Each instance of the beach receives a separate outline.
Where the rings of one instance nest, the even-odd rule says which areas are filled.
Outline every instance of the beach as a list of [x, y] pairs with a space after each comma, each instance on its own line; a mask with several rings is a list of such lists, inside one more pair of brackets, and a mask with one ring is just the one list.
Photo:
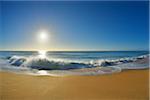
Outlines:
[[[147, 0], [80, 0], [38, 0], [1, 0], [0, 2], [2, 15], [0, 17], [0, 36], [0, 100], [150, 100], [149, 83], [150, 60], [149, 37], [149, 1]], [[24, 2], [17, 2], [22, 1]]]
[[28, 75], [18, 74], [7, 72], [0, 72], [1, 79], [0, 86], [0, 94], [1, 100], [149, 100], [149, 73], [149, 69], [145, 69], [141, 70], [124, 70], [123, 72], [105, 75], [89, 76], [64, 76], [60, 77], [44, 76], [34, 76]]

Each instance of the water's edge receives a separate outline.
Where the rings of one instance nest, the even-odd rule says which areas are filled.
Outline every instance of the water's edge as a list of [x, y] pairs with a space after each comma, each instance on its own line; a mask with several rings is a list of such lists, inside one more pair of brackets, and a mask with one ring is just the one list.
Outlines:
[[117, 73], [123, 71], [121, 70], [132, 69], [148, 69], [149, 67], [149, 55], [147, 54], [148, 55], [143, 55], [141, 56], [124, 58], [112, 60], [100, 60], [88, 62], [67, 62], [53, 59], [45, 58], [41, 58], [37, 56], [32, 56], [28, 57], [22, 56], [14, 56], [3, 58], [0, 59], [0, 71], [5, 71], [17, 73], [22, 74], [37, 75], [58, 76], [77, 75], [99, 75]]

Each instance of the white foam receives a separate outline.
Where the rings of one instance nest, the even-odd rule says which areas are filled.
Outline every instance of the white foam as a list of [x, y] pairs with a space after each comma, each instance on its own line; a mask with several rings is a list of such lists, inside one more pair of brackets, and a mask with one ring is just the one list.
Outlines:
[[37, 74], [42, 75], [48, 75], [47, 71], [43, 70], [41, 70], [37, 72]]
[[[138, 63], [134, 63], [138, 60], [144, 59], [144, 58], [148, 57], [148, 55], [144, 55], [144, 56], [135, 57], [131, 58], [125, 58], [112, 60], [102, 59], [98, 60], [94, 60], [87, 62], [69, 61], [57, 59], [50, 58], [52, 59], [46, 58], [42, 59], [36, 56], [28, 57], [17, 56], [13, 56], [8, 60], [4, 59], [0, 59], [0, 70], [13, 71], [11, 72], [23, 73], [33, 75], [43, 75], [56, 76], [75, 75], [95, 75], [108, 74], [120, 72], [125, 69], [142, 69], [149, 68], [149, 63], [144, 63], [142, 64]], [[22, 59], [26, 59], [26, 61], [24, 62], [20, 62], [23, 63], [19, 66], [15, 66], [16, 61], [20, 60]], [[46, 70], [37, 70], [41, 68], [42, 69], [48, 69]], [[10, 65], [13, 64], [14, 64], [14, 65]], [[71, 70], [66, 70], [69, 69]]]

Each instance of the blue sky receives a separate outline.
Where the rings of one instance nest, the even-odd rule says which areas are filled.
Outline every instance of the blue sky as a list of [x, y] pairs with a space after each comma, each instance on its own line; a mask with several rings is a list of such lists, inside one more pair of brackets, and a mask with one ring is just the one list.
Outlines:
[[[40, 2], [41, 1], [33, 2], [34, 1], [26, 2], [2, 2], [1, 0], [0, 4], [1, 8], [1, 12], [0, 21], [1, 22], [0, 29], [0, 50], [36, 50], [40, 49], [53, 50], [147, 50], [149, 41], [148, 40], [149, 35], [148, 6], [148, 2], [146, 1], [96, 1], [94, 2], [90, 1], [86, 2], [76, 1], [65, 1], [67, 2], [59, 1], [55, 2], [50, 1]], [[48, 31], [48, 41], [44, 44], [40, 44], [37, 39], [38, 33], [39, 30], [44, 30]]]

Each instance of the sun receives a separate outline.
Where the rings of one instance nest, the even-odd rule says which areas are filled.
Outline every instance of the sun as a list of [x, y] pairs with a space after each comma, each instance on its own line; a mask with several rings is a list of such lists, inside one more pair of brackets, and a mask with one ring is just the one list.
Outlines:
[[38, 37], [38, 41], [43, 42], [44, 42], [48, 41], [49, 35], [47, 31], [45, 30], [43, 30], [39, 32]]
[[40, 38], [44, 40], [45, 39], [47, 39], [47, 32], [46, 31], [42, 31], [40, 34]]

